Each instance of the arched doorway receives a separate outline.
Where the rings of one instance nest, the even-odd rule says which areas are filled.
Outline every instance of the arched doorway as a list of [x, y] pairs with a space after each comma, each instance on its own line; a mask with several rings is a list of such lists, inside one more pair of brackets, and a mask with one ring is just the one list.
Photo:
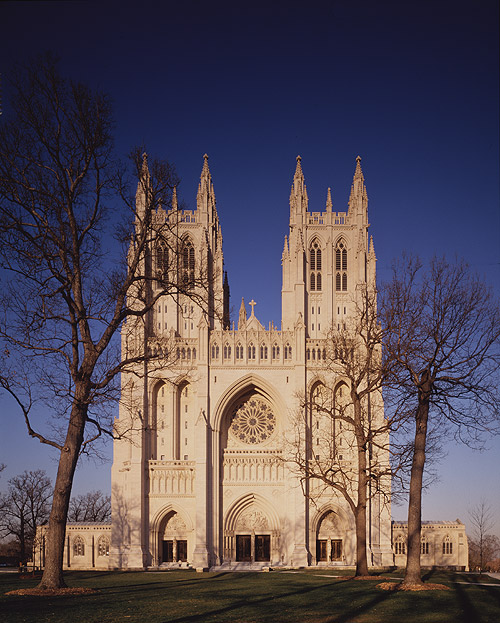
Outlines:
[[322, 515], [318, 525], [316, 539], [316, 560], [317, 564], [345, 563], [345, 531], [343, 522], [338, 514], [330, 510]]
[[276, 564], [280, 559], [280, 533], [277, 516], [273, 509], [269, 508], [267, 503], [253, 495], [249, 495], [239, 501], [231, 508], [226, 517], [224, 535], [224, 561], [240, 563], [261, 563]]
[[191, 540], [192, 530], [190, 530], [181, 516], [175, 511], [170, 511], [163, 519], [160, 523], [158, 533], [158, 560], [159, 564], [169, 564], [188, 563], [192, 547]]

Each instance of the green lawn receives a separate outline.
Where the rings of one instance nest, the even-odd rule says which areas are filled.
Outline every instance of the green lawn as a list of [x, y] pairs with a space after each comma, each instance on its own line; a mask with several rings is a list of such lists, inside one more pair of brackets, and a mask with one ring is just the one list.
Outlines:
[[83, 623], [119, 622], [176, 623], [228, 621], [250, 623], [274, 621], [290, 623], [389, 623], [394, 622], [417, 623], [498, 623], [500, 619], [500, 584], [485, 576], [436, 572], [427, 575], [429, 582], [448, 584], [453, 590], [410, 593], [391, 593], [375, 588], [379, 581], [353, 581], [346, 578], [337, 578], [329, 571], [306, 570], [295, 572], [245, 573], [198, 573], [187, 571], [152, 573], [72, 572], [65, 575], [69, 586], [84, 586], [98, 589], [99, 593], [85, 596], [40, 597], [6, 596], [5, 591], [36, 585], [34, 580], [21, 580], [16, 575], [0, 574], [0, 621], [8, 623], [32, 622]]

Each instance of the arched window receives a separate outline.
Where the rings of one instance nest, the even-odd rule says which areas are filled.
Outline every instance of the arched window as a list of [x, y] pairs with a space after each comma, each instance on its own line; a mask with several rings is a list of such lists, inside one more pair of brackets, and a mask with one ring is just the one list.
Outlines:
[[241, 344], [237, 344], [236, 349], [236, 359], [239, 360], [243, 360], [243, 347]]
[[98, 556], [109, 556], [109, 545], [110, 547], [109, 539], [105, 536], [100, 536], [98, 540]]
[[399, 535], [396, 539], [394, 544], [395, 550], [395, 554], [398, 555], [406, 555], [406, 542], [405, 538], [401, 535]]
[[429, 554], [429, 543], [427, 538], [424, 534], [421, 538], [421, 553], [422, 555], [426, 555]]
[[76, 536], [73, 541], [73, 555], [76, 556], [84, 556], [85, 554], [85, 544], [83, 538], [80, 536]]
[[224, 359], [230, 359], [231, 357], [231, 347], [229, 344], [225, 344], [224, 349]]
[[195, 274], [195, 257], [194, 248], [190, 240], [186, 240], [183, 244], [182, 253], [182, 282], [185, 288], [191, 288], [194, 286]]
[[212, 359], [218, 359], [219, 357], [219, 346], [217, 345], [212, 345]]
[[449, 555], [453, 553], [453, 544], [449, 535], [447, 535], [443, 541], [442, 549], [442, 553], [446, 555]]
[[164, 242], [158, 242], [156, 249], [156, 278], [159, 283], [165, 284], [168, 278], [168, 251]]
[[272, 359], [279, 359], [280, 355], [280, 347], [276, 344], [274, 344], [272, 348]]
[[287, 360], [292, 358], [292, 347], [287, 343], [284, 348], [284, 359]]
[[267, 360], [268, 356], [268, 347], [265, 345], [261, 345], [260, 350], [260, 359]]
[[256, 351], [255, 347], [252, 342], [248, 347], [248, 359], [250, 360], [254, 360], [255, 358]]
[[347, 291], [347, 267], [348, 269], [347, 250], [346, 246], [345, 241], [341, 240], [336, 244], [335, 255], [335, 262], [336, 278], [335, 276], [336, 290], [339, 291]]
[[314, 240], [311, 245], [309, 254], [311, 275], [310, 276], [310, 291], [321, 291], [322, 287], [321, 271], [322, 267], [322, 252], [319, 244], [317, 240]]

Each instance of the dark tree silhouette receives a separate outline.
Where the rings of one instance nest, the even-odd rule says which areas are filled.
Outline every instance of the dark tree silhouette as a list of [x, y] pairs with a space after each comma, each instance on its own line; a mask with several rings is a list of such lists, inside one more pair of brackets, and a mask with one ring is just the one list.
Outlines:
[[[54, 59], [45, 57], [26, 68], [18, 69], [6, 94], [12, 96], [13, 118], [3, 118], [0, 128], [0, 259], [6, 276], [0, 323], [3, 356], [0, 366], [0, 385], [13, 396], [23, 413], [30, 435], [59, 450], [59, 463], [49, 523], [44, 574], [40, 586], [45, 588], [64, 587], [62, 568], [65, 529], [73, 478], [79, 456], [103, 432], [113, 433], [109, 407], [119, 397], [119, 374], [129, 366], [137, 366], [149, 356], [145, 349], [120, 356], [119, 331], [127, 320], [142, 324], [146, 336], [155, 301], [167, 294], [188, 296], [202, 305], [210, 285], [201, 269], [190, 276], [189, 284], [175, 278], [160, 281], [153, 293], [151, 248], [157, 235], [176, 246], [176, 202], [172, 199], [178, 180], [173, 167], [166, 162], [150, 161], [137, 150], [132, 153], [129, 170], [118, 165], [113, 152], [111, 105], [106, 96], [60, 76]], [[34, 425], [33, 408], [41, 402], [48, 406], [58, 423], [54, 436]], [[153, 212], [160, 207], [174, 211], [161, 232], [153, 227]], [[176, 275], [176, 266], [171, 266], [170, 275]], [[139, 181], [135, 195], [130, 188]]]
[[405, 584], [421, 584], [420, 551], [421, 521], [421, 498], [429, 425], [439, 429], [441, 436], [451, 438], [453, 434], [459, 439], [471, 443], [480, 443], [482, 435], [498, 429], [500, 344], [500, 308], [490, 289], [462, 262], [449, 263], [443, 259], [434, 258], [426, 269], [416, 258], [405, 258], [402, 262], [394, 266], [392, 282], [385, 289], [380, 316], [384, 327], [384, 357], [391, 361], [393, 376], [388, 388], [402, 413], [408, 413], [414, 426], [411, 444], [412, 450], [412, 463], [409, 488], [407, 567], [404, 580]]
[[49, 517], [50, 501], [52, 494], [52, 484], [43, 469], [33, 471], [26, 471], [19, 475], [12, 478], [8, 481], [8, 492], [0, 496], [0, 532], [4, 536], [15, 536], [19, 544], [21, 562], [25, 563], [31, 554], [37, 526], [42, 524]]

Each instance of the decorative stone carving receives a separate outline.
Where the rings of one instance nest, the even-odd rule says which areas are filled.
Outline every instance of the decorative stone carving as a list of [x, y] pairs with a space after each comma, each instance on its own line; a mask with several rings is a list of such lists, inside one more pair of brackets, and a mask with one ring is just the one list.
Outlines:
[[230, 435], [236, 440], [241, 443], [254, 445], [262, 443], [266, 440], [274, 433], [276, 426], [276, 418], [270, 407], [265, 401], [258, 397], [252, 397], [239, 405], [233, 417], [229, 431]]
[[186, 530], [186, 524], [176, 512], [168, 521], [165, 528], [165, 532], [173, 533], [174, 532], [181, 532]]
[[256, 510], [248, 510], [239, 516], [236, 525], [236, 530], [263, 530], [268, 529], [268, 520], [260, 511]]
[[337, 527], [337, 516], [333, 511], [329, 511], [324, 517], [321, 522], [320, 529], [322, 531], [334, 531]]

